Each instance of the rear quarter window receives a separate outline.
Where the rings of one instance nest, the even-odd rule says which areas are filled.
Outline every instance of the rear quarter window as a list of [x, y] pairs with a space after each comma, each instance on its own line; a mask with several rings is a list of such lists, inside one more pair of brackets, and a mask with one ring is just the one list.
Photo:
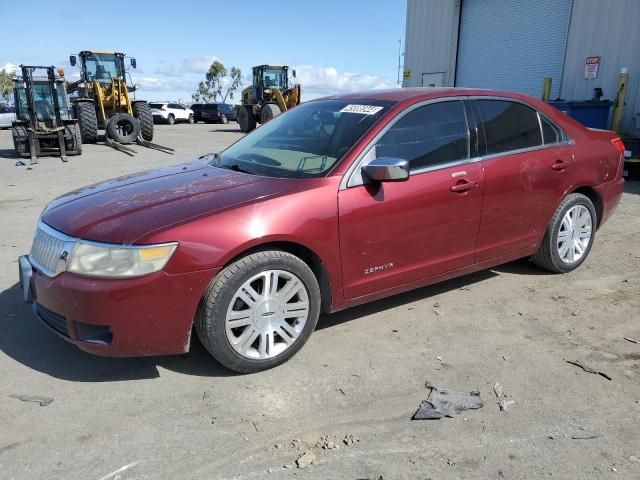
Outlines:
[[542, 145], [542, 137], [537, 112], [526, 105], [511, 101], [486, 99], [488, 100], [476, 100], [481, 115], [485, 133], [488, 155], [497, 154], [510, 151], [534, 147]]
[[544, 116], [540, 115], [542, 128], [543, 138], [544, 144], [552, 144], [561, 142], [563, 139], [562, 131], [547, 119]]

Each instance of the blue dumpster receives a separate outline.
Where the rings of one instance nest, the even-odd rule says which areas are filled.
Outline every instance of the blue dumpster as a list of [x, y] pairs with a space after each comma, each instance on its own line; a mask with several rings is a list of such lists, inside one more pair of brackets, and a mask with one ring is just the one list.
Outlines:
[[592, 100], [586, 101], [572, 101], [557, 100], [553, 101], [548, 101], [548, 103], [587, 127], [603, 129], [608, 129], [609, 111], [614, 102], [608, 101], [596, 101]]

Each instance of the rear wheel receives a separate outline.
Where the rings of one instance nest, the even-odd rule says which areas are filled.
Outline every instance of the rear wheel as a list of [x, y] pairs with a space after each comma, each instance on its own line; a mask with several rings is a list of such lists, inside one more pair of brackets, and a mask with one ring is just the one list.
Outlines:
[[251, 107], [242, 106], [239, 110], [238, 115], [238, 122], [240, 126], [241, 131], [246, 133], [251, 131], [256, 128], [257, 121], [252, 111]]
[[17, 156], [24, 158], [30, 158], [30, 148], [28, 139], [28, 135], [26, 127], [19, 125], [15, 125], [17, 126], [12, 127], [12, 135], [14, 147]]
[[167, 122], [169, 125], [173, 125], [175, 122], [175, 118], [173, 114], [169, 114], [167, 118]]
[[539, 249], [531, 259], [537, 266], [556, 273], [564, 273], [574, 270], [584, 262], [590, 252], [595, 236], [595, 231], [597, 224], [597, 215], [592, 201], [584, 195], [577, 193], [572, 193], [561, 202], [550, 222]]
[[97, 141], [98, 123], [94, 103], [91, 101], [81, 101], [76, 104], [76, 114], [81, 135], [82, 143], [94, 143]]
[[134, 117], [140, 121], [141, 129], [141, 135], [144, 141], [152, 141], [154, 134], [154, 124], [153, 117], [149, 103], [140, 101], [133, 104], [133, 109]]
[[70, 125], [66, 125], [64, 134], [65, 142], [65, 148], [68, 155], [80, 155], [82, 152], [82, 139], [80, 129], [78, 124], [72, 124]]
[[262, 124], [266, 123], [270, 120], [277, 116], [282, 112], [278, 105], [274, 104], [265, 104], [262, 109], [261, 116], [261, 122]]
[[210, 284], [196, 315], [195, 325], [199, 338], [207, 350], [222, 364], [232, 370], [242, 373], [256, 372], [274, 367], [287, 361], [304, 345], [316, 326], [320, 309], [320, 290], [313, 272], [300, 258], [286, 252], [274, 250], [255, 253], [242, 258], [222, 270]]
[[135, 143], [141, 131], [140, 123], [137, 119], [126, 113], [118, 113], [109, 119], [106, 128], [107, 135], [112, 139], [119, 143], [128, 144]]

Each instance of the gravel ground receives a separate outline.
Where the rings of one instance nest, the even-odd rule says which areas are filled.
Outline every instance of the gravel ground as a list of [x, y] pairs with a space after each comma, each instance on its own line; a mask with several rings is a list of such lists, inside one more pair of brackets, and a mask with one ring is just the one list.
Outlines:
[[[565, 276], [544, 273], [523, 260], [321, 318], [318, 329], [295, 359], [276, 369], [255, 375], [235, 376], [217, 365], [196, 341], [187, 356], [134, 359], [109, 359], [86, 355], [47, 331], [19, 300], [16, 256], [28, 252], [38, 215], [49, 200], [65, 192], [90, 183], [144, 169], [173, 164], [225, 146], [240, 137], [236, 124], [219, 126], [201, 125], [158, 126], [157, 142], [177, 148], [174, 157], [141, 148], [134, 159], [100, 145], [85, 145], [85, 154], [63, 165], [57, 158], [43, 158], [34, 170], [15, 166], [10, 131], [0, 131], [0, 479], [96, 479], [327, 478], [375, 479], [544, 478], [575, 479], [640, 478], [640, 346], [624, 337], [640, 339], [640, 184], [629, 183], [617, 213], [599, 232], [589, 259], [579, 270]], [[479, 390], [485, 407], [440, 420], [411, 422], [412, 415], [429, 393], [425, 383], [457, 391]], [[14, 394], [54, 398], [47, 407], [13, 398]], [[612, 380], [582, 370], [564, 360], [577, 360], [607, 373]], [[509, 409], [500, 411], [493, 384], [501, 383]], [[109, 473], [130, 464], [128, 469], [107, 477]]]

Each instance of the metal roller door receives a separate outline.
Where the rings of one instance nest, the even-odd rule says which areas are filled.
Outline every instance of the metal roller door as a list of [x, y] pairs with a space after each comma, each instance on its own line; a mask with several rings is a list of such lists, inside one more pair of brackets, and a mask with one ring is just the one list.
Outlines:
[[558, 97], [564, 59], [567, 34], [571, 11], [571, 0], [462, 0], [455, 86], [513, 90], [537, 97], [541, 95], [544, 76], [553, 78], [551, 98]]

